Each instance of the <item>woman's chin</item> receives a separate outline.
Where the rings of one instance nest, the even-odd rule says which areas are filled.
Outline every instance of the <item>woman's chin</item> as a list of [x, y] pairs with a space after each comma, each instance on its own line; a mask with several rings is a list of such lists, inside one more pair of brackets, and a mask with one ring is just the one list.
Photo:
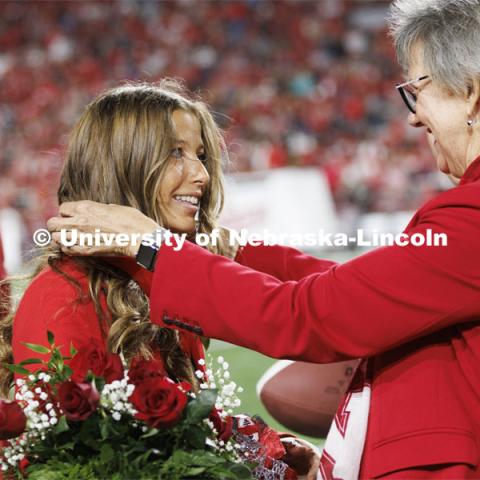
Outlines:
[[167, 228], [173, 232], [179, 234], [187, 234], [188, 237], [194, 234], [196, 230], [196, 225], [194, 220], [189, 219], [184, 221], [178, 220], [174, 222], [169, 223]]
[[452, 173], [451, 172], [448, 164], [442, 155], [438, 155], [436, 161], [437, 159], [437, 165], [440, 171], [443, 173], [448, 175]]

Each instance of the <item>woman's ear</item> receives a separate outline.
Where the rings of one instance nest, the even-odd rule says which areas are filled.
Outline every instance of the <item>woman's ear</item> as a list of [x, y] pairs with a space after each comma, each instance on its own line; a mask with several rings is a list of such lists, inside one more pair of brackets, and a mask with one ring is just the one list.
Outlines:
[[475, 119], [479, 118], [480, 112], [480, 79], [474, 79], [471, 84], [468, 88], [468, 95], [467, 99], [468, 105], [468, 110], [467, 114], [469, 119]]

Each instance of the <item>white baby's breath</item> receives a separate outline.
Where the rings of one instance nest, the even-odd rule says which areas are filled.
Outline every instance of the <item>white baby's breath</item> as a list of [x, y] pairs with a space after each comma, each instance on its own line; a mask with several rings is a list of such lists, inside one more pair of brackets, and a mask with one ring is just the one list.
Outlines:
[[121, 380], [116, 380], [109, 384], [105, 384], [100, 395], [100, 400], [101, 406], [105, 408], [108, 411], [112, 412], [112, 417], [117, 421], [125, 414], [132, 417], [136, 414], [136, 411], [131, 403], [129, 399], [135, 388], [135, 386], [128, 383], [129, 379], [127, 371]]

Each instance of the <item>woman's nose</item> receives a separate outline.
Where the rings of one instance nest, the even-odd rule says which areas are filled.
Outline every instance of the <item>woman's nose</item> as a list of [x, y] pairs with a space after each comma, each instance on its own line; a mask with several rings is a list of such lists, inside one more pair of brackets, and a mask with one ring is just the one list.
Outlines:
[[417, 114], [412, 112], [411, 112], [408, 114], [407, 121], [410, 126], [416, 127], [420, 127], [424, 125], [423, 124], [418, 118]]
[[189, 177], [193, 183], [198, 185], [204, 187], [209, 183], [210, 177], [208, 172], [204, 164], [198, 159], [193, 159], [195, 160], [190, 161]]

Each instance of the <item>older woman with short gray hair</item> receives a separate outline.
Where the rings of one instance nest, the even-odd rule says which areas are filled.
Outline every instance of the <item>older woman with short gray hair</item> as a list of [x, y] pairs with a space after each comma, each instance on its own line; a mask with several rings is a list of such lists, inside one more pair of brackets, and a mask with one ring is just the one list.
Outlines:
[[397, 86], [410, 112], [409, 123], [413, 126], [426, 128], [427, 137], [440, 170], [457, 178], [462, 176], [466, 168], [480, 153], [480, 136], [478, 132], [478, 101], [480, 77], [480, 2], [476, 0], [398, 0], [392, 5], [390, 19], [391, 33], [393, 37], [398, 59], [408, 78], [406, 82]]
[[[152, 321], [158, 325], [187, 330], [250, 348], [274, 357], [325, 363], [354, 358], [363, 358], [326, 439], [319, 475], [325, 479], [387, 478], [392, 479], [480, 479], [480, 45], [480, 0], [396, 0], [391, 6], [390, 25], [400, 63], [404, 68], [406, 81], [396, 86], [409, 109], [408, 124], [424, 130], [440, 170], [457, 180], [458, 185], [432, 199], [418, 210], [404, 231], [407, 238], [435, 233], [446, 234], [449, 244], [442, 246], [402, 244], [377, 249], [341, 265], [319, 260], [285, 247], [245, 247], [234, 262], [211, 254], [188, 241], [180, 253], [168, 245], [153, 247], [76, 246], [67, 250], [75, 254], [126, 254], [154, 272], [150, 292]], [[138, 211], [119, 206], [79, 202], [60, 205], [61, 216], [48, 221], [56, 239], [61, 228], [77, 228], [83, 232], [149, 233], [159, 226]]]

